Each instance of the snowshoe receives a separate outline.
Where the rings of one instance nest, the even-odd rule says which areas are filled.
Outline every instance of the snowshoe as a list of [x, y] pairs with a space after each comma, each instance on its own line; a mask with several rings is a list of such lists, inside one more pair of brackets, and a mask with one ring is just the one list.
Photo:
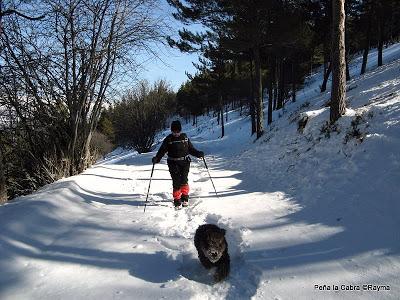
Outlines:
[[182, 205], [182, 207], [187, 207], [188, 205], [189, 196], [187, 195], [182, 195], [181, 199]]
[[174, 199], [174, 202], [173, 200], [175, 210], [180, 210], [181, 208], [181, 200], [179, 199]]

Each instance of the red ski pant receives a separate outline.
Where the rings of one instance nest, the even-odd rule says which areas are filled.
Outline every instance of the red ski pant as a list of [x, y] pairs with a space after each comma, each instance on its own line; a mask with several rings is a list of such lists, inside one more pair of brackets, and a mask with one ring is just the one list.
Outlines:
[[187, 200], [189, 193], [189, 186], [187, 183], [186, 185], [182, 185], [179, 189], [173, 189], [173, 198], [176, 199], [186, 198]]
[[173, 198], [179, 200], [177, 199], [185, 198], [187, 199], [189, 194], [188, 175], [190, 166], [190, 162], [188, 161], [170, 161], [172, 162], [168, 162], [169, 171], [173, 182]]

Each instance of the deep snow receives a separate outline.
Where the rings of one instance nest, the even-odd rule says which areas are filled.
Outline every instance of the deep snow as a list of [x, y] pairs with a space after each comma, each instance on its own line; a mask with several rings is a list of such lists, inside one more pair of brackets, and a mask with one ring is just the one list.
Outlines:
[[[80, 175], [64, 179], [43, 188], [34, 194], [16, 199], [0, 208], [0, 299], [400, 299], [400, 202], [400, 44], [385, 49], [385, 66], [375, 69], [376, 52], [370, 53], [369, 72], [362, 76], [357, 76], [348, 83], [348, 107], [346, 115], [339, 119], [336, 130], [326, 130], [325, 123], [329, 118], [329, 109], [325, 106], [330, 92], [320, 94], [321, 73], [314, 74], [299, 93], [297, 102], [274, 114], [274, 122], [258, 142], [249, 136], [249, 119], [232, 110], [226, 125], [226, 136], [220, 140], [215, 118], [201, 117], [199, 127], [183, 126], [196, 147], [204, 151], [218, 193], [217, 197], [202, 161], [193, 159], [190, 175], [191, 197], [189, 208], [176, 212], [172, 208], [172, 186], [165, 159], [155, 167], [146, 214], [143, 208], [149, 181], [152, 153], [140, 155], [134, 152], [118, 151]], [[197, 226], [206, 222], [214, 223], [226, 229], [232, 263], [231, 275], [224, 283], [212, 284], [212, 273], [205, 270], [199, 263], [193, 243], [193, 236]], [[302, 133], [298, 132], [298, 120], [308, 115], [308, 122]], [[363, 291], [363, 284], [380, 285], [380, 291]], [[359, 70], [360, 58], [355, 58], [351, 68], [353, 77]], [[338, 286], [338, 292], [325, 289]]]

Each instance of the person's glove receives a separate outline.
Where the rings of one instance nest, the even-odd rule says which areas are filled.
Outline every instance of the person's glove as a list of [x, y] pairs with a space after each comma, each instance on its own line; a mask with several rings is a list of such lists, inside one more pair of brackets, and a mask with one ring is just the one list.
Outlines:
[[198, 154], [198, 158], [203, 158], [204, 156], [204, 152], [203, 151], [199, 151]]
[[155, 164], [160, 162], [160, 158], [159, 160], [156, 156], [152, 158], [152, 163]]

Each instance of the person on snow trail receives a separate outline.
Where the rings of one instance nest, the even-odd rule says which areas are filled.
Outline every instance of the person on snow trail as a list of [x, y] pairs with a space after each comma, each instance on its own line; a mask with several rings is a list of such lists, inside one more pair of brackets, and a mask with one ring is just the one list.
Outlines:
[[155, 157], [152, 158], [152, 164], [159, 163], [162, 157], [167, 153], [168, 153], [167, 163], [173, 183], [173, 200], [175, 209], [179, 209], [181, 205], [184, 207], [188, 206], [189, 193], [188, 176], [191, 161], [189, 154], [199, 158], [204, 157], [204, 152], [195, 149], [191, 142], [185, 133], [181, 132], [182, 129], [180, 121], [176, 120], [171, 123], [171, 133], [163, 141]]

